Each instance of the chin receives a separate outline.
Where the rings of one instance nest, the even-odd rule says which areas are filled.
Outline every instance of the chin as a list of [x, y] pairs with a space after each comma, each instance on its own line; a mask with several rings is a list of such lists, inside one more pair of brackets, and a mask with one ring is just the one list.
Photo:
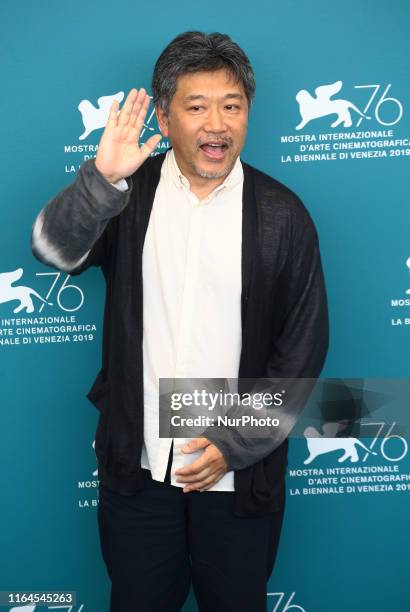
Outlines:
[[202, 170], [196, 173], [203, 178], [214, 179], [222, 178], [228, 175], [229, 173], [229, 169], [225, 169], [227, 170], [222, 170], [219, 172], [211, 172], [203, 170]]
[[200, 167], [194, 165], [194, 169], [196, 173], [203, 178], [207, 178], [212, 179], [222, 178], [228, 175], [232, 169], [234, 164], [230, 163], [224, 167], [217, 170], [217, 169], [208, 168]]

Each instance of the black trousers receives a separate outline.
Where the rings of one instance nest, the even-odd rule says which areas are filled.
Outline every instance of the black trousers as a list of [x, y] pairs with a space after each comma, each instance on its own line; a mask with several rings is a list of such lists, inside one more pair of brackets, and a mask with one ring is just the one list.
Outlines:
[[180, 612], [192, 584], [200, 612], [267, 612], [267, 581], [272, 571], [278, 546], [284, 511], [284, 504], [280, 511], [258, 518], [238, 517], [233, 514], [233, 493], [211, 491], [182, 493], [182, 489], [169, 484], [171, 453], [165, 483], [153, 480], [149, 470], [144, 470], [144, 490], [132, 496], [122, 496], [100, 484], [98, 520], [102, 554], [111, 580], [110, 612]]

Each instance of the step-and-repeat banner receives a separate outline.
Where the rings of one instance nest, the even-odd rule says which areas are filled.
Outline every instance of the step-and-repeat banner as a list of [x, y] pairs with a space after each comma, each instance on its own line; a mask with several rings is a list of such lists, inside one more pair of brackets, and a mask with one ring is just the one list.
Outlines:
[[[159, 0], [153, 5], [124, 2], [24, 2], [2, 4], [0, 14], [3, 93], [0, 100], [2, 218], [0, 248], [0, 381], [1, 385], [0, 442], [0, 591], [76, 591], [76, 602], [50, 601], [44, 609], [93, 612], [108, 610], [109, 582], [100, 553], [97, 528], [98, 480], [94, 447], [97, 412], [85, 396], [100, 366], [104, 281], [100, 270], [93, 268], [76, 278], [41, 264], [31, 255], [30, 238], [34, 218], [47, 201], [73, 179], [81, 163], [95, 154], [112, 99], [122, 100], [132, 86], [150, 88], [151, 68], [165, 45], [180, 32], [194, 29], [226, 32], [246, 50], [256, 71], [257, 89], [243, 159], [290, 186], [304, 201], [318, 228], [329, 299], [332, 341], [323, 376], [356, 383], [356, 389], [371, 390], [373, 379], [405, 379], [409, 374], [410, 312], [410, 219], [409, 176], [410, 149], [409, 4], [402, 0], [346, 1], [341, 5], [323, 1], [209, 3], [205, 5]], [[329, 424], [318, 422], [314, 445], [303, 435], [291, 439], [287, 481], [287, 508], [277, 562], [268, 586], [269, 612], [380, 612], [409, 609], [408, 585], [410, 460], [405, 426], [387, 411], [363, 410], [360, 432], [328, 443]], [[17, 600], [0, 609], [30, 612], [41, 609], [33, 603]], [[149, 109], [142, 141], [158, 129], [153, 108]], [[183, 612], [198, 610], [192, 592]]]

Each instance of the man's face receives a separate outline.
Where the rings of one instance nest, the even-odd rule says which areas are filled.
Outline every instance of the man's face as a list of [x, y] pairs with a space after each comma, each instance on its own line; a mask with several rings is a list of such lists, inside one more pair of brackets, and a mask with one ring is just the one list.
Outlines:
[[231, 170], [244, 145], [247, 130], [248, 116], [248, 104], [242, 83], [236, 82], [226, 68], [211, 72], [196, 72], [178, 77], [176, 92], [170, 103], [169, 111], [167, 115], [158, 106], [156, 110], [160, 128], [164, 136], [169, 137], [181, 172], [191, 181], [198, 181], [199, 177], [207, 179], [218, 179], [226, 176]]

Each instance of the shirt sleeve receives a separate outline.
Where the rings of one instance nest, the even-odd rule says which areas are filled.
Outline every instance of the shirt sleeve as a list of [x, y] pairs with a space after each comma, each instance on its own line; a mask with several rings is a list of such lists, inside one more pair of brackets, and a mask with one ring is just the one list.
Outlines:
[[121, 179], [115, 183], [109, 183], [112, 185], [117, 189], [124, 192], [128, 190], [128, 184], [125, 178], [123, 178]]

